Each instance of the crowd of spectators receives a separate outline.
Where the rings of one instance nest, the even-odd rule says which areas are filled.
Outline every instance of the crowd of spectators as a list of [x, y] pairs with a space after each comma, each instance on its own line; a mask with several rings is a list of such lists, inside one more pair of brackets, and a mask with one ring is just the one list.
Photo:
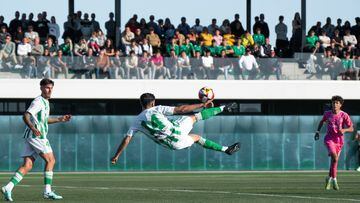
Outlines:
[[333, 25], [330, 18], [326, 18], [326, 24], [321, 27], [321, 22], [317, 22], [308, 32], [305, 43], [304, 51], [311, 53], [306, 65], [306, 71], [310, 73], [309, 78], [314, 76], [321, 77], [325, 74], [329, 74], [332, 80], [336, 80], [340, 75], [342, 80], [358, 80], [360, 75], [359, 69], [360, 67], [360, 17], [355, 18], [356, 24], [352, 27], [349, 21], [346, 21], [343, 26], [341, 18], [337, 20], [337, 26]]
[[[81, 11], [67, 17], [67, 21], [63, 23], [64, 32], [60, 34], [60, 29], [53, 15], [48, 21], [46, 12], [39, 13], [35, 22], [33, 13], [20, 15], [18, 10], [8, 26], [4, 21], [4, 17], [0, 15], [0, 69], [9, 70], [26, 69], [25, 77], [49, 77], [56, 78], [61, 73], [67, 79], [70, 71], [74, 73], [74, 77], [99, 78], [141, 78], [156, 79], [160, 78], [195, 79], [216, 79], [222, 74], [226, 80], [231, 73], [235, 79], [255, 79], [259, 78], [268, 79], [271, 75], [275, 75], [277, 79], [281, 79], [281, 58], [292, 56], [294, 52], [299, 52], [303, 51], [312, 53], [305, 69], [311, 74], [329, 71], [324, 65], [320, 68], [319, 59], [329, 55], [339, 57], [345, 71], [338, 70], [338, 74], [345, 72], [352, 72], [344, 74], [343, 78], [356, 78], [355, 62], [359, 57], [360, 18], [356, 18], [356, 25], [352, 26], [347, 20], [343, 26], [340, 18], [336, 26], [332, 25], [330, 17], [324, 26], [319, 22], [311, 28], [306, 39], [305, 47], [302, 46], [302, 27], [299, 13], [296, 13], [292, 22], [292, 38], [288, 39], [288, 29], [284, 22], [284, 16], [279, 16], [279, 23], [275, 26], [276, 43], [274, 47], [270, 41], [270, 32], [263, 13], [256, 17], [252, 31], [245, 30], [240, 20], [239, 14], [235, 14], [233, 21], [226, 19], [219, 25], [216, 19], [212, 19], [211, 24], [207, 26], [202, 25], [198, 17], [193, 26], [189, 25], [185, 17], [181, 17], [180, 25], [174, 26], [168, 18], [155, 20], [155, 16], [151, 15], [148, 22], [143, 18], [139, 20], [137, 15], [133, 15], [125, 25], [124, 30], [121, 34], [119, 43], [116, 43], [116, 27], [113, 13], [109, 13], [109, 19], [105, 24], [106, 33], [102, 31], [94, 13], [83, 15]], [[324, 53], [319, 58], [316, 53]]]

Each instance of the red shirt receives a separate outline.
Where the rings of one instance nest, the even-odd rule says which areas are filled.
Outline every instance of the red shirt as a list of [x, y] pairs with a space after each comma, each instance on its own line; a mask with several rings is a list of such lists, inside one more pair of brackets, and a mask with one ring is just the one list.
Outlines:
[[152, 57], [151, 60], [155, 65], [161, 65], [162, 62], [163, 64], [163, 57], [160, 55], [159, 57], [155, 56]]

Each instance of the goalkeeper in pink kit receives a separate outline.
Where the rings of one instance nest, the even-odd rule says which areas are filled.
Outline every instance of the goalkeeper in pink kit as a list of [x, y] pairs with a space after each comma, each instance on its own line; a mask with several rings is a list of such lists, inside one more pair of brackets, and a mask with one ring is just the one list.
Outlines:
[[339, 190], [339, 188], [336, 177], [337, 175], [337, 170], [338, 162], [341, 150], [343, 146], [344, 140], [344, 134], [347, 132], [353, 132], [353, 125], [349, 115], [345, 112], [341, 110], [341, 108], [344, 102], [343, 98], [340, 96], [333, 96], [331, 100], [332, 104], [332, 110], [328, 111], [325, 111], [322, 119], [319, 124], [316, 132], [314, 137], [315, 141], [319, 139], [319, 132], [324, 122], [327, 122], [327, 130], [326, 135], [324, 139], [324, 143], [328, 150], [328, 154], [331, 158], [331, 162], [329, 171], [329, 175], [326, 179], [325, 189], [330, 190], [332, 186], [334, 190]]

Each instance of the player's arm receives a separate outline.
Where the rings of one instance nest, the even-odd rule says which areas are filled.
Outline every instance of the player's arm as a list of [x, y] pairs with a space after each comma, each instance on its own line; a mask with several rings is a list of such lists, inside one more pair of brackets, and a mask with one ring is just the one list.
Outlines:
[[317, 129], [316, 133], [315, 131], [314, 139], [317, 140], [319, 139], [320, 135], [320, 131], [323, 125], [324, 122], [326, 122], [322, 119], [319, 123]]
[[353, 124], [349, 116], [347, 114], [344, 119], [344, 123], [347, 128], [344, 128], [340, 129], [341, 133], [344, 134], [347, 132], [353, 132], [354, 130]]
[[65, 115], [58, 117], [48, 118], [48, 124], [52, 124], [60, 122], [66, 122], [70, 121], [70, 120], [72, 116], [70, 115]]
[[203, 103], [187, 105], [183, 105], [175, 107], [174, 110], [174, 114], [183, 114], [193, 112], [195, 110], [202, 108], [207, 107], [211, 104], [213, 100], [208, 100], [207, 102]]
[[25, 123], [32, 131], [35, 136], [40, 136], [41, 134], [41, 132], [37, 129], [35, 127], [32, 123], [31, 120], [32, 115], [28, 112], [25, 112], [23, 116], [23, 120]]
[[354, 130], [353, 126], [352, 125], [347, 128], [343, 128], [340, 130], [342, 134], [346, 133], [347, 132], [353, 132]]
[[120, 156], [124, 150], [128, 145], [130, 142], [132, 138], [132, 136], [126, 135], [128, 136], [124, 137], [121, 143], [118, 148], [116, 153], [111, 159], [111, 163], [114, 164], [115, 164]]

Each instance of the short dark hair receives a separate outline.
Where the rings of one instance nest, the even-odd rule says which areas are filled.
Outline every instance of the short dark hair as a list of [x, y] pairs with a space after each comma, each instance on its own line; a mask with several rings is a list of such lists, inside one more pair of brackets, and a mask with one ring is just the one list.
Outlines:
[[54, 81], [50, 80], [52, 79], [45, 78], [40, 81], [40, 86], [44, 86], [50, 84], [52, 84], [54, 87]]
[[344, 103], [344, 99], [340, 96], [338, 95], [336, 95], [332, 97], [331, 100], [332, 102], [339, 101], [341, 105], [342, 104]]
[[145, 107], [152, 102], [155, 101], [155, 96], [151, 93], [143, 93], [140, 97], [140, 104], [144, 107]]

